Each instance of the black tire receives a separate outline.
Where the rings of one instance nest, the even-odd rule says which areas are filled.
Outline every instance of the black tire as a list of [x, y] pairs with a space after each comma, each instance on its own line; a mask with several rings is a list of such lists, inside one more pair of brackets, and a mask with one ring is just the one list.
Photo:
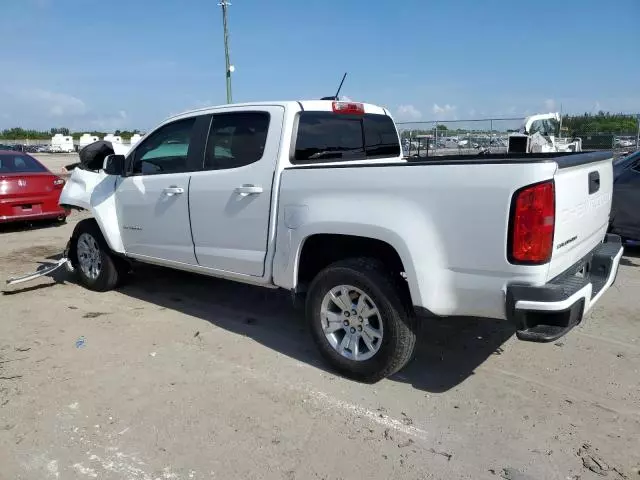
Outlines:
[[[416, 323], [414, 314], [399, 285], [381, 263], [373, 259], [365, 258], [354, 258], [335, 263], [320, 272], [311, 284], [306, 301], [306, 315], [312, 336], [324, 359], [336, 370], [344, 376], [363, 382], [372, 383], [394, 374], [405, 366], [413, 357], [416, 340]], [[360, 361], [347, 358], [335, 350], [327, 339], [323, 330], [321, 318], [321, 305], [326, 294], [333, 288], [340, 285], [350, 285], [361, 290], [374, 302], [380, 313], [380, 320], [383, 324], [384, 332], [379, 350], [369, 359]]]
[[[87, 288], [94, 291], [103, 292], [114, 289], [119, 283], [126, 272], [123, 265], [123, 260], [119, 258], [112, 253], [97, 224], [93, 219], [82, 220], [76, 227], [71, 242], [69, 254], [73, 268], [80, 283]], [[98, 246], [101, 263], [101, 265], [98, 275], [94, 277], [88, 275], [81, 266], [78, 257], [78, 242], [84, 234], [89, 238], [94, 238]]]

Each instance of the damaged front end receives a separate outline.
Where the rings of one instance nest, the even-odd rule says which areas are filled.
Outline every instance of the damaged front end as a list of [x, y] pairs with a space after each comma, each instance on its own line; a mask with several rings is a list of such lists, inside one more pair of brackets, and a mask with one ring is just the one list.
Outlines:
[[[120, 254], [124, 251], [118, 226], [114, 194], [116, 183], [116, 178], [105, 173], [102, 167], [105, 159], [109, 155], [115, 154], [111, 142], [97, 141], [80, 150], [80, 162], [69, 166], [72, 170], [70, 175], [60, 195], [59, 205], [66, 209], [85, 210], [91, 213], [112, 251]], [[69, 239], [61, 259], [52, 264], [48, 264], [35, 272], [6, 279], [6, 285], [15, 285], [31, 281], [50, 274], [64, 266], [68, 272], [73, 272], [73, 252], [69, 251], [73, 240]]]

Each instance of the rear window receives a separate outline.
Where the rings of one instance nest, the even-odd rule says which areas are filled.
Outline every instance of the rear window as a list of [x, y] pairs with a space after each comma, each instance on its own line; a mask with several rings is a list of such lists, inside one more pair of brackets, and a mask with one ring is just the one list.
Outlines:
[[394, 123], [391, 118], [385, 115], [369, 114], [362, 116], [341, 115], [330, 112], [301, 112], [299, 120], [294, 162], [321, 162], [335, 160], [356, 160], [376, 158], [395, 157], [400, 156], [400, 146]]
[[48, 170], [34, 159], [32, 157], [24, 155], [20, 155], [0, 154], [0, 174], [5, 173], [22, 173], [45, 172]]

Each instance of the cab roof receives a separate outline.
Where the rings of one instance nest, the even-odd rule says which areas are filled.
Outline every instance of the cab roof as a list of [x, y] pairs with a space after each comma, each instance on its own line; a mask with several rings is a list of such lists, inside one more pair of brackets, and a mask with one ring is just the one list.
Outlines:
[[[169, 117], [164, 122], [182, 117], [211, 113], [221, 110], [233, 109], [235, 107], [281, 106], [287, 109], [292, 109], [298, 111], [333, 111], [333, 100], [303, 100], [299, 101], [277, 101], [237, 103], [206, 107], [187, 111]], [[363, 106], [365, 113], [386, 115], [390, 116], [388, 110], [382, 107], [372, 104], [353, 101], [339, 100], [338, 103], [356, 103]]]

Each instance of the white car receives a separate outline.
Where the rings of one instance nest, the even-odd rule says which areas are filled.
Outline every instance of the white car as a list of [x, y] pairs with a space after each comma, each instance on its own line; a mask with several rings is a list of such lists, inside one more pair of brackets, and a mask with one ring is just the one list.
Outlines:
[[306, 315], [315, 343], [329, 363], [344, 375], [371, 382], [397, 372], [412, 358], [421, 315], [493, 317], [510, 321], [521, 340], [546, 342], [555, 340], [577, 325], [614, 281], [622, 251], [619, 237], [607, 234], [612, 192], [612, 159], [609, 153], [455, 156], [403, 160], [398, 134], [388, 110], [374, 105], [323, 100], [241, 104], [202, 109], [169, 118], [139, 142], [127, 155], [108, 155], [100, 172], [76, 168], [61, 194], [61, 206], [90, 210], [94, 218], [79, 222], [68, 245], [68, 256], [82, 284], [100, 292], [114, 288], [137, 261], [266, 287], [287, 289], [306, 300]]

